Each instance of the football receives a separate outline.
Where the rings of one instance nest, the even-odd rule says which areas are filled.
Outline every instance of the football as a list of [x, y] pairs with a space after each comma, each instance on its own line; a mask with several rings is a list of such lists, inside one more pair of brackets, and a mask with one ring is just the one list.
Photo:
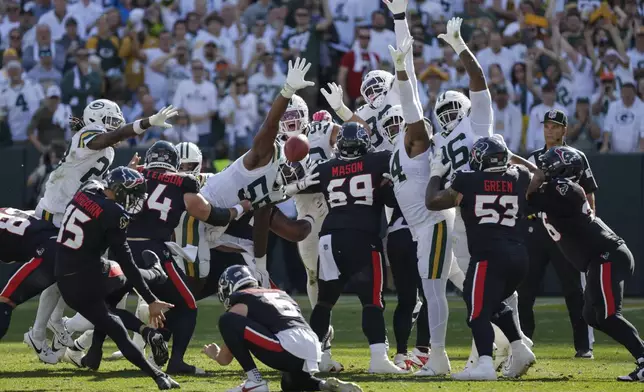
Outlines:
[[305, 158], [309, 151], [309, 144], [308, 140], [306, 136], [302, 134], [296, 136], [290, 137], [286, 142], [284, 148], [284, 152], [286, 157], [288, 161], [292, 162], [296, 162], [300, 161]]

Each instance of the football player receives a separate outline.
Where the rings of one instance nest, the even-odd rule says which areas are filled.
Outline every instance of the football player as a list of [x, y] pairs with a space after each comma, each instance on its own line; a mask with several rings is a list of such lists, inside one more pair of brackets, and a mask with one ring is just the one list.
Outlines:
[[471, 258], [464, 284], [463, 297], [466, 303], [468, 315], [467, 321], [472, 331], [479, 357], [478, 362], [473, 366], [467, 366], [462, 372], [452, 374], [452, 378], [459, 380], [496, 380], [497, 376], [492, 357], [494, 340], [493, 320], [510, 342], [512, 350], [509, 362], [502, 371], [505, 377], [521, 377], [535, 361], [535, 355], [524, 343], [512, 315], [513, 311], [504, 300], [514, 291], [527, 272], [528, 258], [522, 234], [517, 226], [517, 220], [524, 215], [526, 204], [525, 196], [530, 182], [530, 173], [524, 166], [509, 165], [509, 152], [501, 136], [482, 137], [473, 144], [469, 160], [470, 169], [456, 172], [450, 187], [440, 191], [442, 177], [449, 169], [440, 153], [435, 154], [431, 163], [431, 178], [427, 187], [426, 204], [430, 210], [439, 211], [460, 205], [466, 229]]
[[[73, 198], [67, 207], [57, 239], [58, 244], [55, 265], [55, 274], [62, 297], [67, 304], [96, 326], [93, 345], [100, 343], [106, 334], [114, 341], [127, 359], [155, 380], [158, 387], [163, 390], [180, 387], [178, 383], [146, 361], [142, 353], [130, 340], [124, 324], [131, 322], [140, 325], [140, 320], [130, 314], [133, 320], [117, 316], [109, 307], [110, 301], [114, 304], [122, 297], [123, 291], [113, 303], [110, 297], [121, 290], [126, 289], [124, 276], [149, 305], [150, 317], [153, 325], [163, 325], [163, 312], [174, 305], [158, 300], [152, 293], [135, 264], [126, 239], [126, 232], [132, 216], [140, 211], [147, 195], [144, 176], [129, 168], [119, 167], [109, 172], [104, 184], [92, 181], [83, 187]], [[117, 263], [104, 259], [103, 254], [109, 248]], [[96, 370], [100, 361], [100, 355], [91, 363], [83, 363]], [[161, 334], [154, 332], [154, 340], [164, 342]], [[150, 335], [142, 329], [142, 334]]]
[[362, 319], [363, 331], [370, 345], [371, 355], [370, 372], [392, 374], [407, 373], [390, 361], [387, 353], [386, 330], [383, 312], [385, 304], [382, 296], [383, 276], [382, 242], [380, 238], [380, 226], [385, 200], [394, 198], [389, 185], [381, 186], [383, 175], [387, 173], [391, 154], [387, 151], [371, 152], [371, 140], [365, 127], [358, 123], [349, 122], [343, 125], [337, 139], [337, 156], [316, 166], [297, 186], [306, 193], [323, 193], [329, 210], [321, 228], [319, 244], [318, 299], [311, 316], [311, 325], [322, 343], [328, 338], [331, 310], [339, 298], [346, 283], [352, 277], [356, 278], [358, 295], [363, 306]]
[[424, 193], [431, 175], [429, 162], [432, 130], [424, 120], [416, 87], [415, 73], [411, 56], [412, 39], [409, 34], [398, 49], [389, 47], [394, 62], [403, 105], [392, 108], [395, 112], [384, 115], [388, 120], [383, 126], [385, 134], [394, 145], [394, 150], [390, 163], [390, 174], [393, 180], [395, 197], [417, 243], [417, 268], [426, 297], [431, 350], [428, 361], [417, 374], [431, 376], [444, 375], [450, 372], [450, 363], [445, 350], [445, 339], [447, 330], [448, 310], [446, 287], [452, 261], [451, 242], [451, 235], [454, 219], [453, 210], [431, 212], [426, 209]]
[[540, 157], [542, 169], [545, 174], [545, 178], [535, 176], [530, 186], [528, 197], [529, 204], [541, 212], [541, 220], [546, 230], [569, 262], [579, 271], [585, 273], [587, 281], [584, 294], [583, 316], [587, 324], [605, 333], [624, 346], [636, 360], [636, 369], [628, 375], [618, 377], [618, 381], [644, 381], [644, 345], [636, 329], [622, 314], [624, 282], [633, 275], [634, 267], [633, 256], [623, 240], [595, 214], [586, 195], [586, 190], [578, 183], [584, 176], [585, 160], [576, 149], [565, 146], [554, 146]]
[[204, 346], [204, 353], [224, 367], [236, 359], [247, 374], [247, 380], [239, 386], [227, 392], [241, 392], [245, 391], [268, 392], [269, 388], [256, 366], [251, 354], [268, 366], [282, 372], [281, 391], [320, 391], [361, 392], [361, 388], [355, 384], [344, 382], [334, 378], [323, 380], [313, 377], [318, 370], [318, 363], [321, 357], [320, 347], [316, 336], [304, 319], [297, 303], [283, 291], [275, 290], [261, 289], [248, 268], [244, 266], [231, 266], [224, 271], [220, 278], [218, 294], [227, 311], [219, 319], [219, 329], [225, 344], [221, 348], [214, 343]]
[[[178, 112], [171, 106], [162, 109], [151, 117], [141, 119], [126, 125], [120, 106], [113, 102], [102, 98], [90, 103], [84, 110], [82, 120], [74, 118], [74, 125], [81, 128], [73, 136], [66, 152], [58, 167], [51, 173], [45, 186], [45, 193], [35, 209], [36, 216], [51, 222], [58, 228], [66, 207], [72, 197], [84, 182], [95, 179], [99, 179], [106, 173], [114, 158], [113, 146], [124, 140], [142, 133], [152, 126], [167, 128], [172, 126], [165, 121], [175, 116]], [[39, 357], [45, 344], [46, 326], [53, 331], [55, 337], [51, 345], [73, 347], [73, 340], [62, 324], [62, 316], [65, 306], [56, 285], [52, 285], [41, 294], [37, 313], [34, 325], [24, 336], [25, 343], [34, 349]]]
[[[290, 62], [286, 81], [280, 93], [276, 98], [262, 126], [253, 140], [250, 150], [231, 164], [227, 169], [208, 179], [205, 185], [201, 190], [202, 195], [214, 206], [225, 207], [230, 207], [238, 203], [242, 200], [249, 200], [255, 209], [253, 227], [253, 248], [256, 270], [266, 271], [266, 253], [268, 238], [269, 222], [272, 208], [268, 204], [282, 200], [284, 196], [282, 178], [279, 174], [286, 162], [283, 153], [281, 144], [276, 140], [278, 135], [280, 121], [291, 99], [297, 90], [315, 85], [304, 78], [311, 65], [304, 59], [297, 58], [294, 63]], [[211, 234], [211, 238], [215, 238], [225, 231], [224, 227]]]
[[250, 209], [250, 202], [245, 200], [229, 208], [212, 207], [199, 193], [200, 187], [195, 177], [191, 174], [177, 173], [180, 163], [179, 154], [175, 146], [166, 141], [158, 141], [150, 147], [146, 153], [144, 166], [142, 173], [147, 182], [149, 196], [137, 217], [130, 226], [128, 232], [128, 243], [138, 266], [146, 267], [142, 254], [144, 250], [150, 250], [159, 255], [163, 269], [170, 278], [163, 286], [153, 286], [154, 293], [163, 299], [176, 305], [167, 315], [167, 326], [173, 337], [173, 345], [171, 357], [167, 368], [168, 374], [190, 374], [203, 373], [200, 369], [185, 363], [183, 358], [195, 328], [197, 315], [196, 301], [187, 284], [185, 275], [176, 266], [170, 252], [165, 243], [171, 239], [173, 233], [179, 222], [184, 211], [199, 220], [213, 226], [224, 226]]

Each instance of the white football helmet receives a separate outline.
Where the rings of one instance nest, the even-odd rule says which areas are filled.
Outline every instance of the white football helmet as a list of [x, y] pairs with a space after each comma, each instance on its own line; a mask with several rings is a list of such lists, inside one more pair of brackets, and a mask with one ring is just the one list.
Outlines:
[[376, 109], [382, 106], [388, 93], [392, 90], [395, 79], [394, 75], [386, 71], [378, 70], [368, 72], [363, 79], [360, 90], [362, 96], [367, 103], [371, 108]]
[[99, 99], [94, 101], [93, 101], [84, 109], [83, 116], [83, 121], [86, 126], [93, 123], [100, 123], [109, 131], [114, 131], [126, 123], [122, 112], [119, 106], [115, 102], [105, 99]]
[[296, 136], [305, 132], [309, 125], [309, 111], [306, 102], [298, 95], [294, 94], [291, 99], [279, 123], [279, 129], [280, 133], [289, 137]]
[[183, 142], [179, 143], [175, 146], [179, 152], [180, 160], [180, 165], [187, 164], [193, 164], [192, 169], [182, 170], [179, 171], [195, 174], [195, 175], [201, 173], [203, 155], [198, 146], [193, 143], [189, 142]]
[[388, 138], [391, 144], [395, 144], [395, 141], [399, 133], [404, 129], [405, 125], [403, 114], [402, 107], [401, 105], [396, 105], [388, 109], [382, 117], [380, 121], [379, 127], [384, 133]]
[[471, 108], [471, 102], [469, 98], [463, 94], [457, 91], [449, 90], [439, 95], [436, 101], [434, 113], [441, 127], [443, 132], [449, 133], [456, 128], [464, 118], [469, 115]]

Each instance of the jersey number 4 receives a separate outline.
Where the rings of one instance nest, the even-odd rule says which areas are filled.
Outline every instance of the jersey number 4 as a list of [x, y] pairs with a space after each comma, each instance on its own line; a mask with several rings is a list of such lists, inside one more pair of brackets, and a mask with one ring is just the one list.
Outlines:
[[171, 210], [171, 200], [164, 196], [161, 202], [161, 197], [163, 193], [167, 186], [163, 184], [159, 184], [148, 198], [147, 201], [147, 205], [148, 209], [152, 210], [156, 210], [160, 212], [160, 219], [165, 222], [167, 220], [169, 211]]
[[[370, 174], [364, 174], [349, 178], [349, 193], [354, 199], [354, 204], [371, 205], [373, 204], [373, 188], [371, 176]], [[329, 200], [329, 204], [331, 208], [347, 205], [347, 195], [344, 191], [335, 190], [344, 184], [347, 179], [345, 178], [331, 180], [327, 188]]]
[[[80, 224], [84, 223], [90, 220], [90, 217], [70, 203], [66, 210], [62, 222], [63, 222], [57, 238], [57, 242], [62, 244], [62, 245], [72, 249], [78, 249], [82, 246], [84, 238], [84, 232]], [[65, 233], [71, 233], [70, 237], [64, 240]]]
[[[479, 224], [499, 224], [510, 227], [515, 227], [517, 215], [519, 208], [517, 195], [505, 195], [501, 196], [495, 195], [477, 195], [475, 199], [475, 213], [476, 217], [480, 218]], [[500, 209], [505, 209], [502, 215], [497, 211]], [[488, 208], [495, 205], [498, 208]]]
[[403, 171], [399, 156], [400, 150], [396, 150], [396, 151], [393, 156], [392, 163], [391, 161], [390, 173], [393, 178], [398, 182], [406, 181], [406, 177]]

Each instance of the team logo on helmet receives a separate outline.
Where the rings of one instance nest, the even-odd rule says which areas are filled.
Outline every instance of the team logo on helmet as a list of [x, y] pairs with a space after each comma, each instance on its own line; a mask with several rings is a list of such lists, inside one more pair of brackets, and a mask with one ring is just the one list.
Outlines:
[[489, 144], [486, 142], [479, 142], [481, 143], [476, 143], [473, 147], [471, 151], [471, 155], [474, 161], [478, 163], [482, 163], [484, 154], [486, 153], [489, 148]]
[[566, 149], [561, 148], [557, 148], [556, 150], [555, 148], [555, 153], [559, 156], [562, 162], [567, 165], [570, 164], [575, 157], [575, 155], [568, 150]]

